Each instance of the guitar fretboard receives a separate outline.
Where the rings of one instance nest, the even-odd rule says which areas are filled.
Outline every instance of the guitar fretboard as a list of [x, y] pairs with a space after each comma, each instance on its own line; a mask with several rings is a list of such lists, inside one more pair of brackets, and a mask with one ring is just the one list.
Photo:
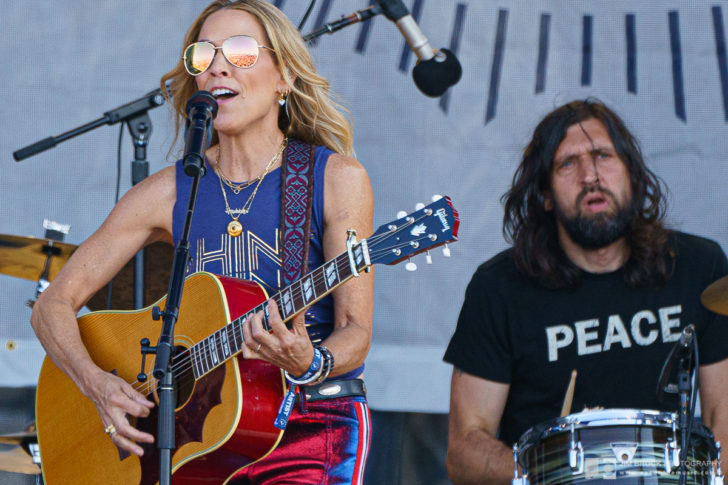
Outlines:
[[[271, 297], [277, 303], [283, 322], [288, 321], [295, 315], [328, 294], [353, 276], [347, 251], [308, 273]], [[242, 328], [244, 322], [256, 313], [265, 309], [265, 301], [179, 354], [182, 359], [190, 358], [195, 381], [199, 379], [241, 351], [244, 344]], [[362, 244], [358, 244], [353, 249], [357, 270], [363, 270], [366, 266]], [[263, 320], [266, 327], [270, 331], [267, 321]]]

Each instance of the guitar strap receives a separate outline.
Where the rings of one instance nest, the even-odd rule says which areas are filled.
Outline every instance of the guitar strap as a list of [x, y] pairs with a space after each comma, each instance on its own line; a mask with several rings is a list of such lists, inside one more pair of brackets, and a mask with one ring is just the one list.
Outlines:
[[308, 258], [313, 198], [313, 175], [315, 147], [302, 141], [294, 139], [289, 139], [282, 162], [281, 173], [281, 227], [280, 231], [282, 254], [281, 264], [283, 276], [283, 287], [292, 284], [308, 271]]

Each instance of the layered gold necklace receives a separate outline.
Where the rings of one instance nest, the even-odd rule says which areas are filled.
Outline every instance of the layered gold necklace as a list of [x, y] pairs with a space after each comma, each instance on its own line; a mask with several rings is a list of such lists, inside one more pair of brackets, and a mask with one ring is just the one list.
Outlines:
[[[287, 137], [284, 138], [279, 149], [270, 160], [261, 174], [256, 179], [238, 184], [233, 183], [222, 171], [219, 164], [220, 154], [220, 148], [218, 147], [215, 170], [218, 176], [226, 208], [225, 212], [233, 219], [228, 225], [226, 230], [231, 237], [239, 237], [243, 230], [243, 226], [239, 221], [240, 216], [248, 213], [259, 188], [263, 180], [272, 167], [280, 157], [287, 144]], [[227, 185], [236, 195], [246, 188], [256, 184], [254, 190], [240, 209], [231, 209], [227, 197], [225, 188], [223, 184]]]

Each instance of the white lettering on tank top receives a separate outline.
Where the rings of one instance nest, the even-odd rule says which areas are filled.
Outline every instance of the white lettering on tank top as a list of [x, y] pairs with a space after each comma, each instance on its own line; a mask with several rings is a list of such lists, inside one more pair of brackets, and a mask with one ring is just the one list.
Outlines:
[[599, 330], [605, 322], [596, 319], [589, 319], [577, 321], [570, 325], [561, 324], [545, 327], [549, 362], [558, 361], [560, 349], [566, 349], [575, 343], [577, 355], [581, 356], [608, 351], [619, 345], [623, 348], [630, 348], [634, 344], [641, 346], [653, 345], [661, 334], [661, 342], [665, 343], [678, 341], [680, 334], [681, 323], [679, 317], [682, 310], [681, 304], [657, 309], [657, 317], [652, 310], [642, 310], [635, 313], [630, 320], [630, 333], [627, 329], [620, 315], [610, 315], [607, 319], [603, 342], [599, 342]]

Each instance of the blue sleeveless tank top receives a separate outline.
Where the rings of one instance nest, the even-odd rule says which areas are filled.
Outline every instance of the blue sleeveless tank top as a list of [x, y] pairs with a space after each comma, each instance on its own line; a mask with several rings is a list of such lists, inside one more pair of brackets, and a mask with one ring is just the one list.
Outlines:
[[[283, 284], [283, 275], [281, 269], [280, 224], [281, 202], [281, 167], [271, 171], [263, 180], [251, 204], [249, 213], [240, 216], [239, 221], [243, 227], [242, 235], [232, 238], [227, 232], [227, 227], [232, 218], [227, 214], [219, 177], [206, 161], [206, 175], [200, 180], [189, 240], [191, 261], [187, 268], [187, 274], [202, 271], [253, 281], [263, 286], [269, 294], [276, 292]], [[323, 250], [324, 208], [324, 175], [328, 158], [333, 152], [326, 147], [316, 146], [314, 162], [312, 214], [308, 260], [309, 271], [325, 263]], [[313, 343], [319, 343], [330, 335], [333, 329], [333, 297], [328, 295], [312, 306], [305, 315], [308, 332]], [[188, 204], [192, 179], [184, 174], [182, 160], [176, 161], [176, 200], [173, 212], [173, 237], [176, 246], [180, 239]], [[242, 208], [255, 189], [256, 183], [237, 194], [224, 185], [229, 206], [232, 210]], [[336, 378], [350, 378], [358, 375], [364, 370], [362, 366]]]

